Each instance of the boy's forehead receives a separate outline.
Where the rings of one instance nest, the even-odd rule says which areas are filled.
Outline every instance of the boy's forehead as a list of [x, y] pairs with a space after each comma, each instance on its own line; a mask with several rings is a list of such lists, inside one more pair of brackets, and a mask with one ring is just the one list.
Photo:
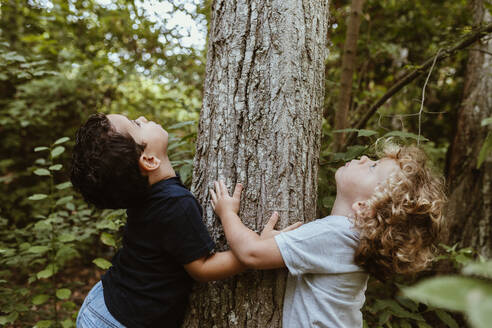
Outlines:
[[387, 157], [384, 157], [379, 160], [379, 165], [383, 172], [380, 172], [386, 175], [388, 175], [394, 172], [401, 170], [401, 169], [399, 165], [395, 159]]
[[123, 132], [127, 132], [128, 127], [130, 122], [128, 118], [126, 116], [119, 114], [108, 114], [107, 117], [115, 130], [121, 133]]

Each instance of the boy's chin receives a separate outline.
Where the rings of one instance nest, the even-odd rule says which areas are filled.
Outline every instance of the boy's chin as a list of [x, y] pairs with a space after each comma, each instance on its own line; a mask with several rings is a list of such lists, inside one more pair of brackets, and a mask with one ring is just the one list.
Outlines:
[[342, 170], [346, 168], [343, 166], [342, 166], [338, 168], [335, 173], [335, 179], [337, 179], [339, 175], [340, 175]]

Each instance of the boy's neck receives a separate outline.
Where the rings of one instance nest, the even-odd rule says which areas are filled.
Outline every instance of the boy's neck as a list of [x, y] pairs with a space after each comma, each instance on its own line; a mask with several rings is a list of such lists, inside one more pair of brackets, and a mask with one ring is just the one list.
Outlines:
[[167, 156], [166, 158], [162, 159], [158, 169], [149, 173], [148, 177], [150, 185], [152, 185], [160, 181], [171, 178], [176, 176], [176, 174]]
[[331, 215], [343, 216], [348, 217], [354, 217], [354, 211], [352, 208], [353, 202], [352, 202], [337, 195], [334, 203], [332, 208]]

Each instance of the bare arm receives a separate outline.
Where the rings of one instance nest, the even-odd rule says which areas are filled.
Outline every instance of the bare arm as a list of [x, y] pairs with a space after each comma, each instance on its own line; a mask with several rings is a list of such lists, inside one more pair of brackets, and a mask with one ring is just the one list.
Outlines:
[[209, 256], [201, 258], [184, 265], [185, 270], [188, 272], [193, 279], [203, 282], [224, 279], [241, 272], [245, 270], [246, 266], [238, 260], [236, 256], [230, 251], [223, 252], [219, 252]]
[[[264, 229], [261, 236], [251, 230], [242, 223], [237, 213], [239, 209], [239, 203], [242, 187], [240, 184], [236, 185], [233, 197], [229, 197], [226, 187], [222, 181], [215, 183], [216, 193], [211, 189], [213, 207], [222, 222], [226, 237], [232, 250], [239, 260], [249, 267], [259, 269], [269, 269], [286, 267], [274, 237], [279, 232], [273, 229], [278, 219], [278, 214], [275, 212], [270, 219]], [[282, 231], [287, 231], [299, 227], [302, 223], [295, 223]]]

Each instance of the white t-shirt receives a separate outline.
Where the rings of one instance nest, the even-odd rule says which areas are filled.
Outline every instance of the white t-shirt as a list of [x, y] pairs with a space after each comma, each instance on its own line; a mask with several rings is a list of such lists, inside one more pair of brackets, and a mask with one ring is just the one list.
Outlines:
[[335, 327], [352, 328], [363, 327], [362, 314], [360, 310], [365, 301], [365, 292], [369, 275], [360, 267], [354, 263], [354, 253], [359, 243], [358, 234], [352, 228], [352, 223], [344, 216], [329, 216], [306, 224], [295, 230], [278, 234], [275, 239], [289, 272], [284, 300], [283, 317], [283, 328], [313, 327]]

